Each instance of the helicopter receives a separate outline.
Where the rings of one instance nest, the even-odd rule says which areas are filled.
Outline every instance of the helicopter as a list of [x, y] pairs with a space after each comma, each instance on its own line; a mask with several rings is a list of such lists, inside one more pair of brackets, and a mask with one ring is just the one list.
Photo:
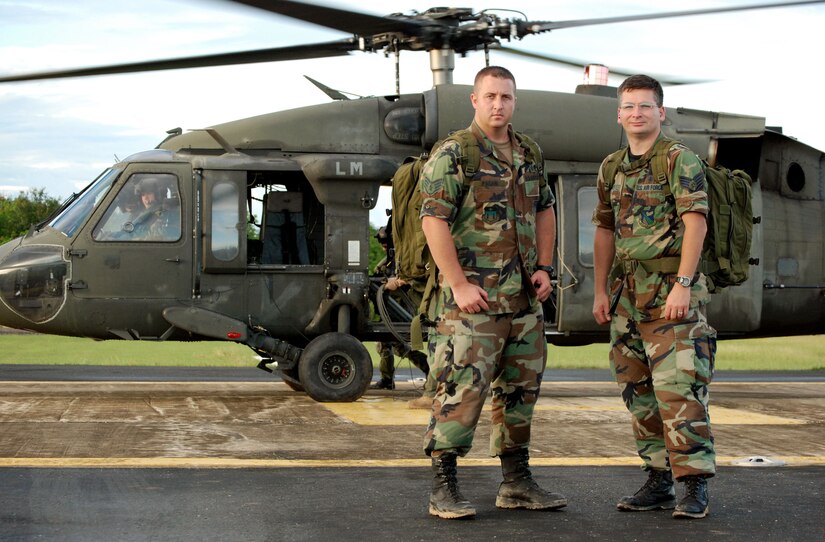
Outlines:
[[[536, 21], [461, 8], [434, 8], [423, 12], [379, 16], [303, 2], [237, 0], [240, 4], [347, 32], [351, 37], [335, 41], [254, 51], [25, 74], [0, 76], [0, 84], [252, 62], [272, 62], [375, 52], [398, 58], [401, 52], [428, 52], [433, 84], [427, 91], [352, 99], [316, 81], [332, 102], [259, 115], [191, 131], [173, 130], [153, 149], [134, 154], [111, 166], [22, 237], [0, 246], [0, 325], [52, 334], [122, 340], [226, 340], [247, 345], [261, 357], [260, 368], [279, 372], [287, 384], [319, 401], [354, 401], [365, 392], [372, 376], [372, 362], [363, 341], [406, 339], [399, 331], [410, 321], [415, 308], [386, 300], [369, 268], [370, 214], [404, 158], [424, 153], [452, 131], [466, 127], [472, 117], [469, 86], [452, 83], [456, 56], [493, 51], [522, 54], [504, 43], [545, 32], [579, 26], [823, 2], [796, 2], [569, 21]], [[708, 317], [722, 337], [747, 337], [825, 332], [824, 153], [769, 127], [762, 117], [667, 106], [666, 135], [684, 142], [706, 160], [749, 172], [753, 178], [754, 231], [751, 274], [745, 283], [713, 295]], [[602, 159], [626, 143], [616, 121], [616, 89], [608, 85], [606, 67], [589, 64], [585, 81], [573, 93], [520, 89], [513, 125], [540, 143], [545, 155], [545, 172], [556, 196], [559, 231], [555, 253], [558, 281], [553, 302], [544, 307], [548, 342], [568, 346], [608, 340], [608, 331], [592, 319], [594, 227], [589, 219], [596, 202], [595, 178]]]

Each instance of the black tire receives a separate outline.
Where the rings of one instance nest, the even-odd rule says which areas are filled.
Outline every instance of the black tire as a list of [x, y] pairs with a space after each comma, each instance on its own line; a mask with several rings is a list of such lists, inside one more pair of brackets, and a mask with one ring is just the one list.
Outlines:
[[371, 357], [365, 346], [352, 335], [336, 332], [329, 332], [313, 339], [304, 350], [300, 359], [298, 371], [301, 383], [308, 395], [318, 402], [352, 402], [361, 397], [370, 384], [373, 370]]

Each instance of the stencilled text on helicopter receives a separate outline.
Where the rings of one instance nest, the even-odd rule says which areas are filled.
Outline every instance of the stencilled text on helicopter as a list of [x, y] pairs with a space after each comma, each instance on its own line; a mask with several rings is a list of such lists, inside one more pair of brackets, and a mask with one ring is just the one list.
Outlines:
[[346, 171], [346, 163], [336, 161], [336, 169], [335, 174], [338, 176], [364, 176], [364, 169], [363, 162], [359, 161], [353, 161], [349, 162], [349, 171]]

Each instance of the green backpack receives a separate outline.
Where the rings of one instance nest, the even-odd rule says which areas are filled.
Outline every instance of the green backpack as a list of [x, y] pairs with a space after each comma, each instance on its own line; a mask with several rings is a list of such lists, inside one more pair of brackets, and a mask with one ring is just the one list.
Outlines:
[[[422, 320], [428, 314], [430, 301], [435, 286], [437, 270], [428, 248], [420, 217], [420, 213], [423, 200], [419, 185], [420, 173], [431, 152], [417, 156], [407, 157], [393, 175], [391, 196], [392, 206], [391, 220], [393, 235], [395, 267], [396, 275], [405, 281], [422, 298], [417, 314], [410, 323], [411, 349], [422, 350]], [[480, 153], [477, 140], [469, 129], [457, 131], [449, 135], [447, 140], [456, 140], [461, 146], [461, 164], [468, 184], [480, 165]], [[440, 140], [433, 146], [433, 150], [437, 149], [445, 140]]]
[[[392, 177], [392, 228], [395, 253], [395, 267], [397, 276], [407, 282], [416, 290], [423, 291], [433, 266], [430, 265], [430, 254], [423, 231], [420, 216], [422, 198], [419, 186], [420, 173], [430, 154], [428, 153], [420, 156], [407, 157]], [[468, 182], [478, 169], [480, 161], [479, 147], [475, 136], [468, 130], [460, 130], [449, 135], [447, 140], [456, 140], [461, 146], [461, 164]], [[436, 143], [432, 150], [437, 149], [446, 139]]]
[[[721, 166], [711, 167], [703, 161], [709, 205], [708, 228], [703, 247], [699, 270], [707, 276], [709, 292], [715, 293], [728, 286], [740, 285], [748, 279], [749, 266], [758, 264], [759, 260], [750, 258], [753, 225], [761, 220], [752, 213], [752, 178], [742, 170], [730, 170]], [[631, 165], [634, 170], [643, 161], [650, 161], [652, 174], [655, 181], [662, 182], [669, 192], [668, 178], [669, 172], [667, 161], [668, 152], [676, 141], [662, 137], [645, 156]], [[622, 162], [626, 147], [608, 156], [604, 169], [604, 177], [609, 191], [612, 187], [616, 174], [623, 166]], [[679, 259], [672, 259], [669, 268], [656, 268], [661, 272], [677, 272]]]

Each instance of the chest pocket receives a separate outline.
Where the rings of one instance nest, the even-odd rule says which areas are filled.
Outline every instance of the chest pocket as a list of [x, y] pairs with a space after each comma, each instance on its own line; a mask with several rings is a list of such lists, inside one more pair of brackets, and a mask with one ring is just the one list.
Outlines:
[[631, 216], [635, 217], [635, 226], [645, 231], [654, 227], [657, 221], [668, 214], [673, 206], [674, 201], [666, 180], [659, 182], [655, 181], [649, 173], [643, 178], [638, 180], [633, 188], [630, 205]]
[[538, 198], [540, 195], [540, 186], [542, 178], [541, 174], [535, 164], [530, 164], [526, 166], [523, 178], [523, 184], [525, 195], [530, 198]]

